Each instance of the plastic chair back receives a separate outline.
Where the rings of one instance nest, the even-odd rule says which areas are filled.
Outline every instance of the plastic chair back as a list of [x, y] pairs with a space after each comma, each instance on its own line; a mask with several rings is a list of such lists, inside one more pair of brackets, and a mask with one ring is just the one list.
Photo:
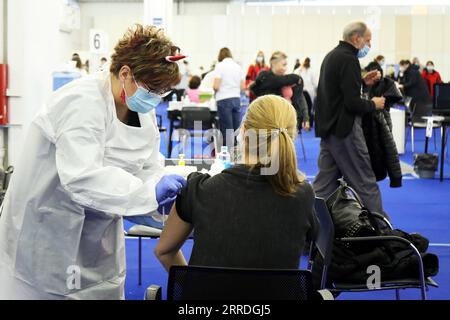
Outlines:
[[167, 296], [168, 300], [308, 300], [314, 298], [314, 293], [311, 272], [303, 270], [285, 270], [275, 269], [271, 270], [259, 269], [245, 269], [223, 268], [188, 266], [174, 266], [170, 269]]

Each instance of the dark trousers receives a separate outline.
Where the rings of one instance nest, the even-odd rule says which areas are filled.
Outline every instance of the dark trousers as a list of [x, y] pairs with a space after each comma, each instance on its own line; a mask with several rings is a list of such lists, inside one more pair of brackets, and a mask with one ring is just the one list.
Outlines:
[[240, 127], [241, 121], [241, 113], [240, 98], [232, 98], [218, 101], [217, 102], [220, 130], [223, 137], [223, 144], [231, 147], [234, 146], [234, 137], [232, 141], [227, 141], [226, 131], [231, 129], [235, 131]]
[[311, 98], [311, 97], [307, 91], [304, 91], [303, 93], [308, 107], [308, 111], [310, 126], [312, 129], [314, 122], [314, 116], [312, 112], [313, 110], [313, 102]]
[[321, 140], [320, 153], [318, 161], [319, 168], [319, 172], [313, 184], [314, 189], [318, 197], [327, 198], [339, 187], [338, 179], [343, 177], [348, 184], [356, 191], [361, 198], [365, 206], [371, 211], [380, 213], [389, 218], [383, 209], [382, 204], [381, 193], [371, 166], [370, 158], [361, 125], [361, 117], [356, 117], [351, 133], [346, 137], [342, 139], [332, 135], [326, 138]]

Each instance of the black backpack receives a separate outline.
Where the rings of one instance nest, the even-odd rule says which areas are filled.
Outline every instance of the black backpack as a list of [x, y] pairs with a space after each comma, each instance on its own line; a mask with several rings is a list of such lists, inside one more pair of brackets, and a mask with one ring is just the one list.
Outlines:
[[[360, 237], [375, 236], [379, 235], [378, 226], [372, 214], [363, 204], [356, 192], [342, 179], [340, 181], [340, 186], [326, 201], [327, 206], [332, 218], [334, 225], [336, 238], [353, 237]], [[350, 244], [347, 244], [346, 247], [357, 253], [369, 251], [373, 246], [373, 244], [368, 244], [362, 245], [358, 243], [354, 243]]]

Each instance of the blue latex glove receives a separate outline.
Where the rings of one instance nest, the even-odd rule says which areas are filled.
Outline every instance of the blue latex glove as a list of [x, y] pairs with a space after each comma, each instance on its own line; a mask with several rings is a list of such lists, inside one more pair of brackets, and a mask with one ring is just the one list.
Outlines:
[[161, 203], [158, 208], [158, 212], [161, 214], [165, 215], [169, 215], [170, 212], [176, 200], [177, 196], [175, 196], [171, 198], [168, 198]]
[[156, 199], [159, 205], [158, 212], [163, 214], [163, 207], [165, 211], [164, 214], [169, 214], [170, 210], [174, 203], [178, 194], [180, 193], [181, 189], [187, 185], [187, 181], [182, 176], [176, 175], [167, 175], [169, 176], [164, 176], [156, 186]]

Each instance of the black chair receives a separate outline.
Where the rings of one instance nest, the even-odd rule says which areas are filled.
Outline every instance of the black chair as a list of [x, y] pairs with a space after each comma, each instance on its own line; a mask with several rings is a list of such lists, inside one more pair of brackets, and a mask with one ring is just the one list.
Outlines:
[[182, 128], [189, 130], [195, 129], [195, 122], [201, 122], [202, 126], [202, 130], [206, 130], [212, 128], [213, 128], [214, 124], [213, 119], [215, 119], [211, 116], [211, 112], [209, 108], [196, 106], [188, 107], [182, 107], [181, 116], [181, 120]]
[[[216, 149], [218, 145], [217, 140], [218, 133], [216, 119], [212, 114], [209, 108], [202, 107], [196, 106], [191, 107], [183, 107], [181, 114], [181, 124], [180, 129], [178, 129], [181, 142], [182, 146], [182, 154], [184, 152], [186, 141], [190, 134], [186, 131], [200, 129], [202, 132], [194, 132], [194, 137], [198, 134], [203, 135], [203, 131], [213, 129], [213, 133], [212, 138]], [[201, 124], [200, 126], [196, 126], [196, 124]]]
[[164, 133], [166, 143], [166, 145], [168, 141], [167, 130], [168, 132], [167, 128], [162, 125], [162, 116], [160, 115], [156, 115], [157, 121], [157, 123], [158, 129], [160, 133]]
[[[170, 270], [169, 275], [167, 295], [167, 300], [173, 301], [188, 300], [316, 300], [332, 300], [333, 296], [327, 290], [316, 292], [313, 289], [311, 272], [306, 270], [288, 270], [272, 269], [268, 270], [260, 269], [245, 269], [187, 266], [173, 266]], [[152, 286], [147, 289], [145, 300], [161, 299], [161, 288], [157, 286]]]
[[157, 119], [157, 123], [159, 131], [160, 132], [167, 132], [167, 128], [162, 125], [162, 116], [160, 115], [156, 115]]
[[[411, 97], [405, 97], [404, 104], [407, 109], [409, 115], [407, 124], [410, 128], [411, 140], [411, 144], [412, 152], [414, 152], [414, 128], [427, 128], [427, 121], [423, 117], [432, 115], [431, 108], [431, 104], [416, 103]], [[442, 130], [442, 124], [433, 120], [433, 131], [439, 127]], [[433, 132], [434, 140], [434, 146], [436, 150], [436, 134]], [[426, 138], [426, 145], [425, 149], [427, 149], [428, 138]], [[441, 135], [442, 138], [442, 131]]]
[[[358, 237], [335, 239], [334, 226], [333, 221], [326, 204], [325, 200], [320, 198], [316, 198], [315, 205], [315, 212], [320, 224], [320, 228], [315, 243], [317, 251], [323, 260], [323, 265], [321, 281], [321, 289], [327, 289], [334, 293], [347, 292], [363, 292], [377, 290], [396, 290], [396, 299], [400, 300], [400, 289], [417, 288], [421, 290], [422, 300], [426, 300], [426, 292], [429, 286], [438, 287], [437, 283], [430, 277], [425, 280], [422, 259], [420, 254], [416, 247], [409, 241], [400, 237], [392, 236], [384, 236]], [[398, 241], [406, 243], [413, 249], [414, 253], [418, 258], [420, 279], [410, 279], [410, 278], [385, 281], [381, 282], [379, 288], [369, 289], [366, 283], [359, 284], [351, 283], [334, 283], [327, 288], [327, 273], [332, 260], [334, 240], [340, 241], [345, 243], [369, 241]], [[376, 218], [382, 221], [392, 230], [392, 227], [388, 220], [378, 213], [372, 213]]]

